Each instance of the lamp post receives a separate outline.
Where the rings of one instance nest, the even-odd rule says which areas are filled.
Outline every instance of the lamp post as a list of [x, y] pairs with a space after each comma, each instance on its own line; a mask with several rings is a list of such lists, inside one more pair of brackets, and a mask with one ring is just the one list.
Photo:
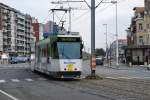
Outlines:
[[118, 16], [118, 12], [117, 7], [118, 9], [117, 5], [117, 1], [111, 1], [111, 3], [116, 4], [116, 65], [118, 66], [119, 65], [118, 60], [119, 56], [118, 47], [118, 19], [117, 14]]
[[118, 8], [117, 4], [118, 2], [114, 0], [110, 2], [102, 2], [105, 3], [111, 3], [116, 5], [116, 17], [115, 16], [116, 19], [116, 23], [115, 21], [116, 25], [116, 65], [118, 66], [119, 65], [118, 60], [119, 55], [118, 48], [118, 16], [117, 18], [118, 13], [118, 9], [117, 8]]
[[105, 31], [106, 39], [106, 64], [108, 64], [108, 55], [107, 50], [108, 52], [107, 48], [108, 49], [107, 36], [107, 24], [103, 24], [105, 27], [106, 25], [106, 33]]

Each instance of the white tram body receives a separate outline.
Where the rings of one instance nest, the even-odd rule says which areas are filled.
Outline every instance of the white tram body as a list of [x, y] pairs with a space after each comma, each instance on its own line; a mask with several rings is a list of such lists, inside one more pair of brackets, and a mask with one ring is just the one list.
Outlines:
[[[32, 55], [34, 59], [31, 60], [31, 69], [34, 71], [38, 71], [52, 76], [58, 78], [80, 78], [80, 77], [82, 70], [82, 46], [83, 48], [81, 37], [78, 35], [54, 35], [50, 36], [46, 39], [40, 41], [34, 44], [36, 45], [31, 47], [33, 47], [33, 49], [31, 49], [31, 55]], [[35, 53], [34, 51], [35, 49]]]

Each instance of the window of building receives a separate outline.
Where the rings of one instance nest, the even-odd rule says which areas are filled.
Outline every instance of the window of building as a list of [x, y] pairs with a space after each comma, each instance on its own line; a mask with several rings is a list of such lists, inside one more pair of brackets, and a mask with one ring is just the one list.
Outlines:
[[141, 23], [139, 25], [139, 30], [143, 30], [143, 27]]
[[139, 42], [140, 44], [144, 44], [143, 37], [144, 36], [139, 36]]
[[147, 29], [149, 29], [150, 28], [148, 23], [147, 25]]

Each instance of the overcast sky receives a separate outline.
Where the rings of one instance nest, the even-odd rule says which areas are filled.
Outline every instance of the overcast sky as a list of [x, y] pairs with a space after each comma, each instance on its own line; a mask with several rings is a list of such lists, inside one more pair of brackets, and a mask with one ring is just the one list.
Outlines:
[[[105, 26], [104, 28], [103, 24], [108, 24], [108, 43], [110, 43], [115, 39], [114, 35], [115, 35], [115, 4], [103, 3], [96, 9], [96, 48], [105, 48]], [[16, 9], [21, 11], [21, 12], [29, 14], [39, 20], [39, 22], [44, 23], [49, 20], [52, 20], [52, 15], [48, 15], [50, 14], [49, 10], [55, 6], [57, 6], [50, 3], [52, 1], [57, 1], [55, 0], [0, 0], [0, 2], [1, 2], [10, 6]], [[72, 13], [72, 31], [76, 31], [80, 32], [80, 35], [82, 35], [83, 40], [86, 47], [86, 49], [92, 47], [90, 46], [91, 42], [90, 23], [90, 10], [88, 10], [88, 8], [85, 3], [81, 3], [75, 4], [76, 3], [72, 3], [68, 4], [64, 4], [64, 6], [72, 6], [76, 8], [87, 8], [87, 10], [73, 10]], [[139, 6], [144, 6], [144, 0], [116, 0], [119, 2], [118, 5], [118, 30], [119, 38], [126, 38], [126, 33], [125, 31], [130, 24], [131, 18], [133, 15], [133, 8]], [[97, 4], [102, 0], [96, 0], [96, 4]], [[90, 5], [90, 0], [88, 0], [87, 1]], [[112, 1], [110, 0], [106, 0], [107, 2]], [[68, 23], [67, 21], [66, 25], [66, 27]]]

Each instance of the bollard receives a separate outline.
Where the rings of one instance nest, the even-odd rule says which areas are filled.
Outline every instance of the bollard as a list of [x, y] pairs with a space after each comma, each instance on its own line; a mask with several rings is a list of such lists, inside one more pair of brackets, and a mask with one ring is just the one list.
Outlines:
[[144, 67], [147, 68], [148, 66], [147, 62], [144, 62]]
[[132, 62], [129, 62], [129, 67], [132, 67]]

